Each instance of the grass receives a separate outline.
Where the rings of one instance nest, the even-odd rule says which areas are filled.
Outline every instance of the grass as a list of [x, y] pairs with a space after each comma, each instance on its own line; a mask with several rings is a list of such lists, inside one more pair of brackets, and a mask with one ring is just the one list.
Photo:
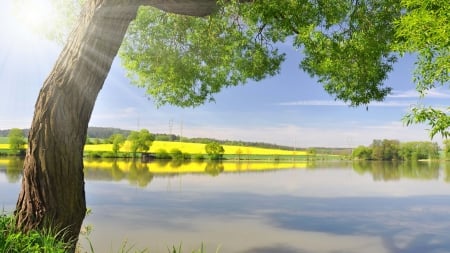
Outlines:
[[[15, 221], [13, 215], [0, 214], [0, 252], [5, 253], [42, 253], [40, 252], [49, 253], [65, 253], [70, 246], [69, 244], [61, 242], [57, 239], [60, 233], [55, 233], [51, 231], [43, 231], [45, 232], [33, 231], [25, 234], [15, 229]], [[134, 249], [134, 246], [128, 246], [127, 242], [123, 242], [122, 247], [116, 252], [121, 253], [150, 253], [148, 249], [140, 250]], [[178, 247], [172, 246], [172, 248], [167, 248], [167, 253], [182, 253], [181, 243]], [[205, 249], [202, 244], [200, 249], [192, 251], [192, 253], [206, 253]], [[91, 243], [90, 248], [90, 253], [95, 253]], [[76, 253], [85, 253], [81, 249], [77, 249]], [[216, 253], [219, 252], [217, 248]]]
[[0, 214], [0, 252], [7, 253], [16, 253], [29, 252], [36, 253], [40, 252], [53, 253], [64, 253], [70, 246], [56, 239], [59, 234], [51, 231], [37, 232], [39, 231], [32, 231], [26, 234], [19, 231], [14, 228], [15, 222], [14, 218], [10, 215]]

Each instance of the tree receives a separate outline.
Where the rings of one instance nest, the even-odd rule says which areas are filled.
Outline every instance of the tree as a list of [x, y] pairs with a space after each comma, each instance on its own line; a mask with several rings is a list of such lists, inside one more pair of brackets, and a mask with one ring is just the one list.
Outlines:
[[136, 131], [131, 131], [127, 139], [130, 143], [130, 147], [132, 154], [133, 152], [133, 157], [136, 157], [136, 153], [139, 152], [145, 152], [149, 150], [152, 143], [154, 139], [154, 137], [147, 129], [143, 129], [138, 132]]
[[110, 69], [113, 60], [117, 53], [129, 24], [135, 18], [139, 6], [143, 4], [152, 4], [156, 7], [172, 12], [202, 16], [210, 13], [215, 7], [215, 2], [203, 0], [193, 1], [157, 1], [87, 0], [75, 27], [70, 34], [65, 46], [49, 76], [44, 83], [37, 100], [29, 136], [29, 149], [25, 158], [22, 185], [16, 207], [16, 227], [24, 232], [34, 229], [45, 229], [49, 227], [53, 230], [66, 229], [62, 236], [64, 241], [71, 242], [73, 247], [69, 251], [74, 251], [86, 210], [83, 169], [83, 149], [86, 139], [88, 125], [95, 101]]
[[[65, 10], [74, 3], [85, 2], [83, 10], [54, 67], [39, 93], [29, 137], [29, 149], [25, 160], [22, 187], [16, 207], [17, 227], [25, 232], [31, 229], [56, 228], [68, 228], [63, 238], [75, 244], [86, 210], [83, 175], [83, 147], [85, 143], [88, 123], [98, 94], [110, 69], [112, 62], [125, 38], [120, 55], [130, 77], [136, 85], [143, 87], [159, 106], [166, 103], [183, 106], [194, 106], [213, 100], [213, 95], [223, 88], [244, 83], [249, 79], [258, 80], [277, 74], [285, 56], [276, 49], [276, 43], [292, 41], [294, 47], [302, 51], [304, 55], [300, 64], [301, 68], [317, 78], [327, 92], [353, 106], [365, 105], [374, 100], [383, 100], [391, 91], [391, 87], [385, 87], [383, 83], [397, 58], [394, 46], [400, 37], [405, 41], [412, 40], [412, 36], [396, 33], [397, 23], [415, 10], [414, 6], [401, 9], [400, 0], [332, 1], [275, 1], [271, 0], [251, 1], [220, 1], [217, 5], [215, 0], [87, 0], [83, 1], [68, 1], [71, 5], [59, 4]], [[428, 13], [447, 8], [449, 4], [441, 1], [425, 8]], [[432, 43], [445, 42], [450, 36], [433, 37]], [[405, 44], [405, 50], [419, 51], [425, 47], [413, 48]], [[166, 12], [196, 16], [210, 16], [201, 18], [170, 14]], [[147, 7], [137, 10], [142, 5], [150, 5], [163, 11]], [[448, 42], [441, 45], [445, 54]], [[444, 29], [445, 36], [449, 29]]]
[[398, 158], [398, 154], [399, 146], [400, 144], [398, 140], [389, 140], [386, 139], [382, 140], [373, 140], [373, 141], [370, 148], [371, 148], [372, 152], [371, 153], [371, 159], [376, 160], [397, 160]]
[[22, 130], [17, 128], [14, 128], [9, 131], [8, 138], [10, 149], [12, 153], [16, 154], [21, 152], [25, 149], [25, 145], [26, 143], [24, 134]]
[[[418, 55], [414, 77], [417, 90], [424, 98], [430, 90], [437, 87], [448, 85], [450, 78], [450, 56], [449, 43], [450, 19], [448, 15], [450, 12], [450, 1], [416, 0], [401, 0], [404, 10], [404, 14], [396, 23], [396, 33], [398, 42], [395, 49], [403, 54], [408, 53], [414, 53]], [[444, 109], [429, 107], [419, 104], [412, 108], [410, 113], [405, 116], [404, 120], [406, 124], [421, 123], [427, 122], [431, 127], [430, 132], [431, 139], [437, 134], [441, 134], [444, 138], [450, 136], [450, 122], [449, 107]]]
[[121, 134], [119, 133], [118, 133], [111, 135], [110, 140], [110, 141], [113, 145], [112, 147], [112, 151], [115, 157], [117, 157], [118, 153], [118, 152], [125, 141], [125, 137]]
[[219, 160], [223, 158], [223, 155], [225, 151], [223, 147], [217, 142], [211, 142], [205, 145], [205, 151], [211, 160]]
[[352, 154], [353, 157], [357, 159], [367, 160], [371, 159], [372, 155], [372, 149], [368, 147], [362, 146], [358, 146], [357, 148], [353, 149]]

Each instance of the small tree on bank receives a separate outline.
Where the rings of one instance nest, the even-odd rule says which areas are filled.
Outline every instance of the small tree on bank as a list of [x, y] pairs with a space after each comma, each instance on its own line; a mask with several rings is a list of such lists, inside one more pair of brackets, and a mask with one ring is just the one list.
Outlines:
[[223, 147], [217, 142], [211, 142], [205, 145], [205, 151], [211, 160], [219, 160], [223, 159], [223, 155], [225, 151]]
[[9, 146], [12, 153], [16, 155], [22, 153], [24, 153], [26, 143], [24, 134], [22, 130], [17, 128], [12, 128], [14, 129], [11, 129], [8, 135]]
[[139, 152], [147, 152], [150, 148], [154, 140], [154, 136], [146, 129], [143, 129], [138, 132], [139, 131], [131, 131], [130, 135], [129, 135], [127, 140], [130, 142], [130, 149], [133, 154], [133, 157], [136, 157], [138, 151]]
[[125, 142], [125, 138], [122, 134], [116, 133], [118, 134], [114, 134], [110, 137], [110, 141], [112, 144], [112, 151], [115, 157], [117, 157], [120, 149], [124, 143]]

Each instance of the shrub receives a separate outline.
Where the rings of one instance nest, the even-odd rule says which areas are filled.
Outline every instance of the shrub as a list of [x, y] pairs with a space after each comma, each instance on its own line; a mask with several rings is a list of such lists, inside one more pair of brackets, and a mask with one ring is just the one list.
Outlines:
[[168, 152], [164, 149], [159, 149], [156, 153], [156, 158], [159, 159], [171, 159], [171, 157]]
[[181, 152], [182, 151], [176, 148], [175, 148], [171, 150], [170, 155], [173, 160], [183, 160], [183, 153]]

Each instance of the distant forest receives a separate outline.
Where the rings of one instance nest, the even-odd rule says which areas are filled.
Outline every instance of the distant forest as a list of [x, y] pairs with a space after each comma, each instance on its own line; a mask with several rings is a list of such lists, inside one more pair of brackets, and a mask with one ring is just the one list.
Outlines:
[[[268, 148], [287, 150], [306, 150], [306, 148], [295, 148], [290, 146], [286, 146], [268, 143], [260, 142], [253, 142], [230, 140], [220, 140], [212, 138], [202, 138], [196, 137], [190, 138], [186, 137], [182, 137], [178, 135], [161, 133], [151, 133], [155, 135], [155, 140], [162, 141], [179, 141], [197, 143], [208, 143], [214, 141], [224, 145], [251, 146], [255, 147]], [[117, 128], [103, 127], [88, 127], [88, 139], [108, 139], [111, 135], [116, 134], [121, 134], [126, 137], [130, 134], [131, 130], [126, 130]], [[346, 155], [351, 154], [351, 148], [334, 148], [318, 147], [314, 147], [317, 153], [326, 154]], [[9, 133], [10, 129], [5, 130], [0, 130], [0, 137], [7, 137]], [[29, 129], [23, 129], [25, 136], [28, 136]]]

